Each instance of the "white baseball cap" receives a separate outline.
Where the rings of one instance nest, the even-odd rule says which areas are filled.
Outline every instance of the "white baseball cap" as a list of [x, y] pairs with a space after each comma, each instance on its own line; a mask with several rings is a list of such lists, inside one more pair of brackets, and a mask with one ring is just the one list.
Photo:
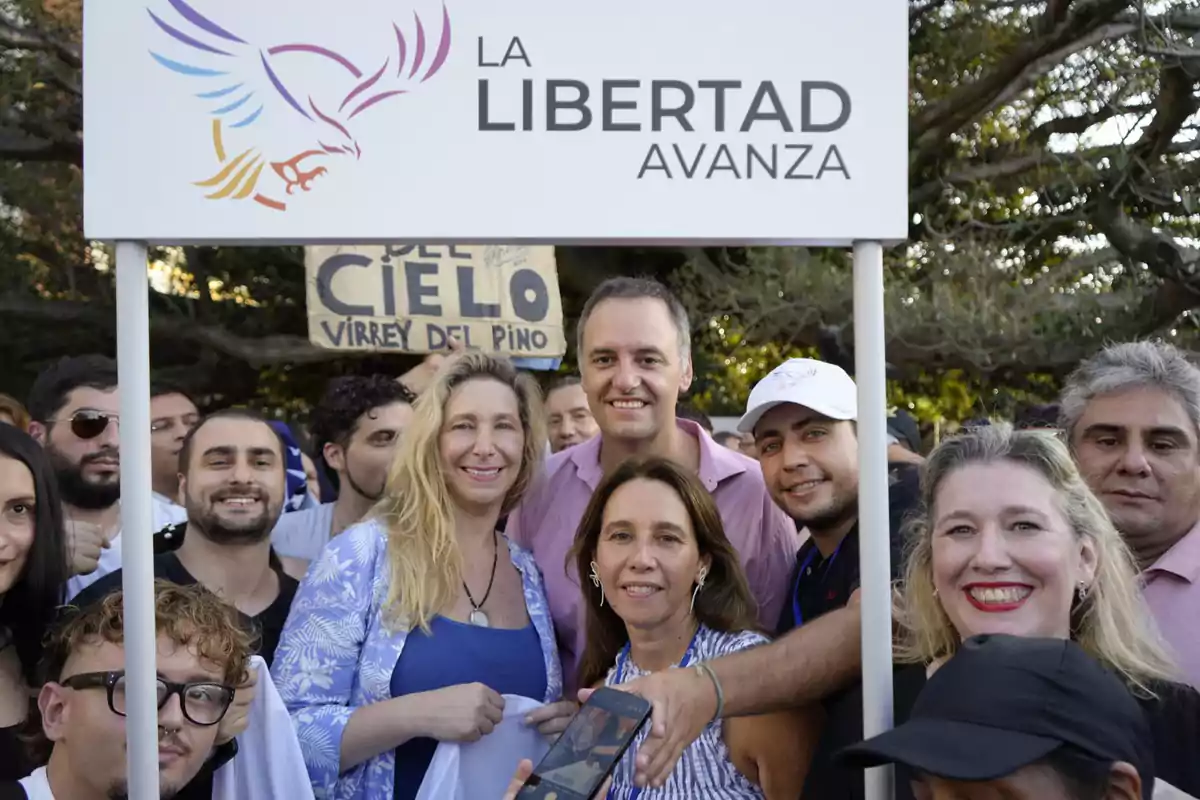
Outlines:
[[781, 404], [793, 404], [803, 406], [823, 416], [837, 420], [857, 420], [857, 389], [853, 379], [843, 370], [835, 365], [813, 359], [793, 358], [778, 366], [753, 387], [748, 400], [746, 413], [739, 422], [737, 428], [739, 432], [749, 433], [767, 411]]

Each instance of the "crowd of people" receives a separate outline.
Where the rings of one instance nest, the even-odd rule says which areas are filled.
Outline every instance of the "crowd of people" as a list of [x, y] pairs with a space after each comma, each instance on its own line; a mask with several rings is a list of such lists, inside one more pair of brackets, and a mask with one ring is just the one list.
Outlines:
[[[545, 391], [507, 359], [458, 348], [401, 376], [351, 376], [333, 381], [302, 432], [243, 408], [201, 409], [179, 387], [155, 386], [151, 394], [160, 787], [163, 798], [217, 798], [225, 769], [274, 776], [273, 752], [299, 752], [301, 796], [419, 799], [441, 748], [502, 736], [518, 700], [529, 704], [516, 723], [552, 743], [598, 686], [638, 693], [653, 711], [597, 796], [614, 800], [863, 798], [863, 769], [894, 763], [897, 797], [925, 800], [1115, 800], [1200, 796], [1200, 371], [1182, 350], [1149, 340], [1109, 346], [1080, 365], [1067, 381], [1054, 416], [1038, 408], [1020, 425], [978, 422], [924, 452], [916, 422], [902, 413], [889, 420], [890, 530], [859, 531], [856, 383], [837, 365], [790, 358], [754, 386], [736, 431], [716, 438], [704, 417], [679, 402], [693, 380], [688, 312], [667, 289], [649, 280], [616, 277], [595, 290], [577, 323], [579, 374], [558, 379]], [[112, 360], [89, 354], [49, 365], [24, 402], [0, 401], [0, 556], [0, 798], [99, 800], [126, 796], [118, 376]], [[894, 577], [894, 730], [863, 741], [858, 554], [887, 537]], [[495, 798], [515, 798], [545, 747], [520, 754], [489, 777]], [[270, 727], [270, 746], [251, 746], [267, 696], [282, 704], [287, 725]], [[263, 791], [296, 800], [282, 783]]]

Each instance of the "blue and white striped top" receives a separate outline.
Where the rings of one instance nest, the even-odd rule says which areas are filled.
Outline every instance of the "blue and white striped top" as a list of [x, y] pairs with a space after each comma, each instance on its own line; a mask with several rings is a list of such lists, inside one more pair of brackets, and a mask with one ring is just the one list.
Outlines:
[[[648, 734], [650, 725], [644, 726], [613, 772], [613, 785], [608, 797], [612, 800], [685, 800], [759, 800], [765, 796], [762, 790], [739, 772], [733, 763], [723, 737], [723, 722], [719, 719], [709, 724], [695, 741], [687, 748], [662, 788], [644, 788], [640, 793], [634, 794], [634, 763], [637, 749]], [[708, 661], [769, 642], [766, 637], [754, 632], [720, 633], [701, 625], [697, 634], [692, 658], [685, 667], [689, 668], [703, 661]], [[624, 668], [619, 683], [625, 683], [647, 674], [629, 659], [622, 659]], [[606, 677], [605, 684], [609, 686], [618, 685], [617, 666], [613, 666]]]

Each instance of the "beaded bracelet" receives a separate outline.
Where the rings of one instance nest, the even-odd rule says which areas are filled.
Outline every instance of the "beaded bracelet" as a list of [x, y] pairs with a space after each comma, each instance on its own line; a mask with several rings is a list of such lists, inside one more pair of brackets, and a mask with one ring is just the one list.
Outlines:
[[708, 677], [712, 683], [715, 690], [717, 700], [716, 709], [713, 718], [714, 721], [722, 717], [724, 702], [724, 694], [720, 683], [715, 673], [707, 663], [699, 663], [695, 668], [698, 674]]

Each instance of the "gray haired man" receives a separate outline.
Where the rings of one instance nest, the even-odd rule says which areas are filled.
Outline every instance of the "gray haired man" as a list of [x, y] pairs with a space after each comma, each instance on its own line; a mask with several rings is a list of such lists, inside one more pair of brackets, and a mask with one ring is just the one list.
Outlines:
[[1061, 425], [1086, 481], [1103, 503], [1143, 569], [1144, 596], [1190, 683], [1200, 688], [1200, 625], [1196, 612], [1200, 607], [1200, 371], [1183, 351], [1167, 343], [1144, 341], [1112, 345], [1081, 364], [1069, 378], [1062, 394]]

